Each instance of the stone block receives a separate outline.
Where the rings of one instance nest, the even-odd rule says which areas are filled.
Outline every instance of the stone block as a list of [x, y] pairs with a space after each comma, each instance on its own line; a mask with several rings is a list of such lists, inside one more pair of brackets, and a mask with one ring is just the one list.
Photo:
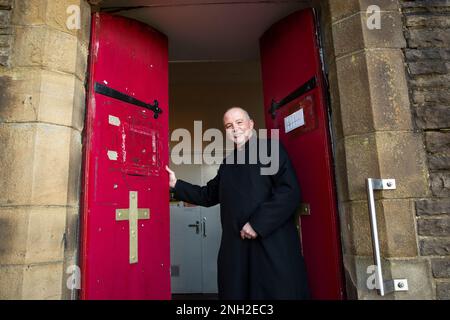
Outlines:
[[0, 104], [3, 106], [0, 109], [0, 122], [23, 122], [28, 121], [32, 122], [37, 121], [38, 118], [39, 94], [41, 82], [40, 71], [31, 70], [25, 71], [18, 71], [11, 74], [5, 74], [0, 77]]
[[75, 252], [66, 253], [65, 257], [64, 262], [62, 285], [62, 297], [60, 297], [64, 300], [74, 300], [78, 298], [78, 294], [79, 288], [77, 285], [81, 285], [80, 280], [81, 282], [81, 272], [78, 266], [78, 251], [73, 251]]
[[445, 258], [443, 259], [433, 259], [431, 262], [432, 269], [434, 278], [450, 278], [450, 260], [449, 258]]
[[366, 179], [369, 177], [380, 177], [380, 171], [377, 148], [376, 147], [376, 138], [374, 134], [367, 134], [369, 135], [353, 136], [344, 138], [344, 146], [346, 171], [344, 174], [343, 178], [347, 179], [348, 191], [348, 200], [367, 200]]
[[358, 12], [362, 12], [367, 13], [368, 7], [375, 4], [380, 7], [381, 11], [398, 11], [398, 5], [397, 0], [379, 0], [375, 2], [371, 0], [348, 0], [344, 1], [336, 0], [330, 0], [328, 1], [333, 22], [342, 19]]
[[428, 256], [428, 255], [441, 256], [446, 256], [450, 255], [450, 238], [448, 237], [445, 238], [443, 237], [439, 238], [422, 238], [420, 241], [420, 247], [421, 255]]
[[[347, 276], [346, 280], [347, 288], [350, 288], [354, 295], [354, 299], [363, 300], [390, 300], [394, 299], [393, 295], [388, 295], [381, 297], [377, 292], [374, 285], [374, 271], [373, 267], [374, 263], [372, 257], [364, 256], [356, 256], [346, 255], [344, 258], [344, 266]], [[382, 261], [383, 269], [383, 275], [389, 277], [390, 275], [389, 262], [383, 259]]]
[[341, 203], [349, 200], [349, 189], [348, 184], [349, 180], [347, 176], [347, 171], [348, 173], [346, 162], [345, 143], [345, 139], [340, 139], [336, 141], [335, 156], [335, 171], [337, 188], [337, 192], [338, 202]]
[[[367, 202], [365, 201], [351, 201], [343, 204], [344, 214], [346, 217], [347, 224], [345, 232], [348, 233], [347, 254], [361, 256], [373, 256], [371, 230]], [[385, 223], [384, 216], [381, 212], [380, 204], [376, 202], [377, 220], [381, 252], [385, 255], [387, 250], [387, 246], [385, 230]]]
[[334, 53], [337, 58], [341, 57], [347, 54], [356, 52], [365, 48], [364, 40], [364, 35], [361, 14], [357, 14], [345, 19], [337, 22], [332, 25], [332, 32], [334, 48]]
[[423, 197], [429, 196], [428, 175], [428, 171], [426, 163], [426, 158], [421, 134], [409, 132], [378, 132], [376, 135], [376, 146], [378, 159], [378, 163], [380, 170], [380, 177], [396, 179], [396, 190], [381, 191], [381, 195], [386, 198], [400, 198]]
[[344, 135], [342, 125], [340, 100], [339, 91], [339, 83], [338, 81], [336, 65], [334, 63], [330, 68], [328, 76], [329, 88], [331, 103], [332, 112], [331, 116], [332, 128], [335, 139], [341, 139]]
[[22, 68], [18, 68], [0, 78], [0, 82], [2, 86], [0, 90], [0, 98], [3, 108], [0, 109], [0, 119], [5, 122], [43, 122], [57, 124], [74, 128], [82, 132], [83, 127], [85, 108], [85, 90], [82, 82], [73, 75], [53, 72], [45, 70]]
[[7, 67], [11, 66], [10, 65], [9, 53], [4, 55], [2, 54], [0, 54], [0, 66]]
[[373, 287], [375, 283], [373, 275], [374, 275], [373, 267], [374, 263], [372, 257], [356, 256], [344, 256], [344, 267], [349, 277], [346, 277], [347, 287], [353, 287], [353, 291], [357, 294], [357, 299], [364, 300], [403, 300], [426, 299], [434, 299], [435, 296], [430, 275], [430, 268], [428, 262], [424, 259], [402, 259], [388, 260], [382, 259], [382, 264], [383, 276], [385, 280], [392, 279], [397, 279], [408, 278], [409, 291], [405, 292], [396, 292], [388, 293], [382, 298]]
[[78, 39], [74, 36], [42, 25], [31, 27], [16, 27], [16, 38], [13, 47], [13, 51], [12, 62], [13, 66], [26, 67], [44, 67], [51, 70], [75, 74], [77, 62], [77, 51]]
[[34, 159], [34, 169], [32, 178], [33, 180], [32, 204], [45, 205], [66, 205], [68, 198], [68, 187], [70, 166], [70, 150], [72, 134], [73, 129], [59, 126], [43, 124], [37, 125], [35, 147], [33, 155]]
[[26, 1], [14, 0], [14, 7], [12, 19], [13, 24], [18, 25], [40, 25], [45, 24], [46, 17], [46, 13], [48, 1], [44, 0], [45, 1], [33, 0]]
[[65, 257], [65, 261], [68, 256], [74, 256], [76, 253], [80, 244], [79, 234], [80, 232], [80, 222], [79, 207], [68, 207], [66, 214], [66, 220], [64, 244], [65, 252], [64, 250]]
[[429, 155], [428, 158], [429, 168], [432, 170], [450, 170], [450, 154], [448, 155]]
[[38, 121], [51, 123], [69, 126], [81, 131], [83, 127], [85, 106], [85, 91], [82, 83], [75, 76], [45, 71], [42, 70], [39, 105], [38, 107], [39, 111]]
[[43, 207], [37, 207], [28, 210], [29, 220], [28, 238], [26, 256], [26, 263], [38, 263], [59, 262], [63, 260], [64, 250], [64, 235], [66, 224], [66, 208], [64, 207], [57, 208]]
[[33, 164], [36, 129], [36, 124], [0, 124], [0, 143], [2, 146], [2, 152], [0, 152], [0, 185], [2, 191], [0, 194], [0, 204], [4, 206], [19, 204], [30, 204], [33, 185]]
[[0, 238], [0, 260], [2, 264], [11, 264], [38, 263], [53, 261], [61, 261], [63, 254], [63, 244], [62, 240], [64, 235], [66, 216], [66, 208], [22, 207], [8, 207], [0, 209], [0, 227], [1, 231]]
[[430, 300], [435, 299], [435, 295], [433, 287], [430, 267], [428, 261], [425, 259], [411, 259], [399, 260], [390, 260], [390, 272], [392, 276], [392, 279], [400, 279], [407, 278], [409, 291], [403, 292], [399, 291], [391, 294], [397, 300]]
[[386, 230], [385, 232], [387, 249], [385, 257], [415, 257], [418, 253], [418, 247], [415, 226], [415, 215], [413, 202], [409, 200], [397, 199], [392, 200], [380, 200], [381, 210], [380, 214], [384, 216], [385, 225], [383, 226]]
[[367, 52], [366, 57], [368, 72], [369, 90], [374, 127], [378, 131], [391, 130], [389, 131], [400, 130], [412, 130], [412, 125], [410, 103], [407, 82], [405, 77], [403, 55], [401, 51], [397, 50], [377, 50]]
[[426, 14], [405, 14], [405, 23], [406, 27], [411, 28], [450, 28], [450, 21], [446, 15], [432, 14], [434, 15]]
[[442, 88], [433, 88], [435, 89], [430, 89], [414, 90], [412, 96], [413, 101], [416, 105], [421, 106], [436, 105], [436, 106], [440, 105], [444, 106], [450, 104], [450, 93], [448, 89]]
[[23, 278], [22, 299], [27, 300], [57, 300], [61, 299], [61, 291], [63, 274], [63, 262], [57, 263], [27, 265], [24, 270]]
[[450, 218], [422, 218], [417, 221], [418, 230], [418, 234], [422, 236], [450, 236]]
[[[380, 191], [376, 192], [378, 197], [393, 198], [423, 197], [429, 194], [427, 177], [428, 173], [423, 146], [421, 142], [421, 135], [407, 132], [379, 132], [373, 135], [355, 136], [349, 137], [344, 139], [348, 189], [349, 200], [365, 200], [367, 197], [365, 182], [367, 177], [378, 178], [391, 178], [396, 179], [396, 190]], [[410, 158], [411, 153], [415, 155], [414, 160]]]
[[432, 28], [418, 29], [410, 29], [405, 33], [406, 35], [407, 43], [409, 48], [446, 48], [450, 42], [450, 28], [440, 29]]
[[[79, 38], [81, 42], [88, 44], [89, 39], [91, 12], [90, 5], [84, 0], [63, 0], [59, 1], [49, 0], [29, 0], [25, 1], [16, 1], [13, 18], [13, 23], [17, 25], [24, 25], [31, 26], [46, 25], [56, 30], [70, 34]], [[78, 18], [77, 12], [73, 10], [70, 6], [75, 6], [79, 8], [80, 28], [78, 29], [70, 23], [75, 17]]]
[[81, 133], [72, 129], [70, 140], [69, 161], [68, 165], [69, 171], [68, 180], [67, 205], [76, 207], [79, 205], [81, 188], [81, 179], [82, 171], [81, 173], [82, 161], [82, 141]]
[[405, 56], [407, 61], [433, 60], [450, 60], [450, 51], [449, 49], [441, 48], [431, 48], [411, 49], [407, 48], [406, 50], [405, 48]]
[[450, 214], [450, 199], [422, 199], [416, 201], [416, 214], [419, 216], [431, 216], [445, 214]]
[[369, 16], [364, 13], [357, 14], [346, 19], [336, 22], [333, 26], [333, 35], [336, 57], [340, 57], [347, 54], [365, 49], [382, 48], [404, 48], [406, 44], [403, 34], [401, 15], [397, 12], [381, 12], [380, 29], [368, 29], [367, 22]]
[[[434, 106], [432, 102], [431, 105], [421, 106], [415, 108], [416, 118], [416, 123], [419, 128], [424, 130], [429, 129], [437, 129], [450, 127], [450, 105], [435, 105]], [[426, 135], [430, 134], [426, 131]], [[447, 135], [449, 133], [444, 133]], [[425, 102], [420, 103], [424, 104]]]
[[88, 59], [89, 49], [88, 51], [89, 45], [87, 44], [83, 44], [79, 42], [77, 45], [76, 58], [75, 71], [75, 75], [84, 83], [86, 79], [87, 71]]
[[[414, 211], [412, 203], [408, 200], [382, 200], [376, 202], [377, 222], [381, 253], [383, 257], [413, 257], [417, 255], [417, 242], [415, 234], [415, 228]], [[344, 211], [347, 217], [348, 224], [346, 232], [350, 233], [350, 238], [349, 253], [361, 256], [369, 256], [373, 255], [371, 232], [369, 215], [366, 201], [357, 201], [344, 204]]]
[[432, 172], [434, 173], [430, 173], [431, 187], [432, 192], [434, 196], [439, 197], [450, 197], [450, 172]]
[[448, 74], [433, 74], [417, 75], [410, 79], [409, 83], [412, 90], [415, 91], [427, 90], [435, 88], [450, 88], [450, 73]]
[[445, 74], [449, 73], [450, 69], [450, 64], [449, 64], [444, 61], [420, 61], [416, 62], [409, 62], [408, 65], [409, 70], [410, 74], [416, 76], [414, 75], [435, 74]]
[[450, 282], [443, 282], [439, 281], [436, 285], [437, 299], [440, 300], [450, 300]]
[[340, 112], [342, 127], [342, 132], [344, 136], [348, 136], [358, 134], [372, 132], [374, 131], [374, 126], [371, 111], [370, 89], [369, 78], [365, 54], [357, 54], [341, 59], [336, 62], [338, 87], [333, 89], [339, 89]]
[[29, 224], [29, 215], [27, 209], [10, 207], [0, 208], [0, 263], [6, 265], [12, 265], [21, 264], [25, 262], [27, 251], [28, 234]]
[[0, 0], [0, 7], [6, 8], [10, 9], [12, 4], [12, 1], [14, 0]]
[[400, 51], [384, 50], [362, 52], [346, 57], [337, 61], [337, 78], [339, 82], [339, 96], [342, 121], [342, 131], [344, 136], [387, 130], [411, 130], [412, 126], [410, 106], [407, 84], [404, 72], [402, 55]]
[[11, 10], [0, 10], [0, 28], [9, 27], [11, 23]]
[[443, 154], [448, 153], [450, 152], [450, 133], [446, 132], [435, 132], [429, 131], [431, 132], [425, 132], [425, 138], [427, 150], [430, 153], [439, 153]]
[[[73, 129], [65, 127], [45, 124], [30, 124], [26, 123], [20, 124], [4, 124], [0, 126], [0, 139], [5, 149], [0, 156], [3, 165], [0, 170], [0, 179], [4, 185], [0, 200], [0, 204], [7, 205], [66, 205], [68, 200], [68, 192], [71, 138]], [[80, 152], [75, 150], [75, 155]]]
[[24, 265], [0, 265], [0, 300], [18, 300], [22, 298], [22, 289], [24, 269]]

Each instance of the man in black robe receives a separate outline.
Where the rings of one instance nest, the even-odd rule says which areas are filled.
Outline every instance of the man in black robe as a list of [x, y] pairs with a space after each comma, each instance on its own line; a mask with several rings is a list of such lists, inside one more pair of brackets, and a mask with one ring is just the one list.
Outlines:
[[[218, 278], [219, 298], [232, 300], [249, 299], [309, 299], [306, 273], [303, 258], [301, 253], [299, 237], [294, 220], [296, 210], [300, 203], [300, 193], [295, 173], [285, 150], [279, 145], [278, 171], [271, 175], [261, 175], [261, 168], [265, 166], [259, 159], [254, 163], [249, 162], [250, 142], [255, 142], [256, 137], [253, 130], [254, 124], [244, 109], [234, 107], [228, 110], [224, 115], [224, 124], [227, 137], [234, 142], [236, 149], [229, 156], [235, 157], [232, 165], [227, 157], [221, 165], [215, 178], [202, 187], [177, 179], [173, 171], [168, 168], [170, 185], [173, 189], [175, 198], [179, 200], [206, 207], [213, 206], [220, 203], [222, 235], [218, 259]], [[239, 160], [245, 154], [245, 163]], [[267, 141], [269, 149], [271, 144]]]

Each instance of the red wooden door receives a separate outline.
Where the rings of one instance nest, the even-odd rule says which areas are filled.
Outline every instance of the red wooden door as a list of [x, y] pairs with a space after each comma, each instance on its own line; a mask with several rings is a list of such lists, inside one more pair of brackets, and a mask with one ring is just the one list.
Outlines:
[[[267, 129], [279, 129], [280, 140], [286, 148], [294, 165], [302, 193], [302, 203], [309, 205], [310, 215], [301, 216], [301, 230], [302, 244], [308, 275], [312, 298], [317, 299], [342, 299], [344, 294], [341, 261], [341, 252], [332, 165], [332, 159], [328, 129], [328, 122], [318, 43], [317, 44], [314, 14], [312, 10], [308, 9], [294, 13], [275, 24], [260, 39], [262, 73], [266, 124]], [[273, 117], [271, 111], [273, 103]]]
[[[167, 38], [148, 26], [133, 20], [112, 15], [95, 13], [92, 22], [87, 115], [84, 140], [83, 191], [81, 253], [82, 282], [81, 299], [170, 299], [170, 274], [169, 189], [167, 176], [164, 167], [168, 162], [168, 59]], [[160, 113], [156, 112], [154, 100], [157, 100]]]

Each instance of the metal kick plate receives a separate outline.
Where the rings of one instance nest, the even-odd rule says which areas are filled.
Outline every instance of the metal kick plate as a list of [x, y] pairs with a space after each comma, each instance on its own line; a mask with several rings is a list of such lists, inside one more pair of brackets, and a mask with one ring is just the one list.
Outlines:
[[374, 191], [375, 190], [391, 190], [396, 189], [396, 183], [395, 179], [372, 179], [372, 183]]

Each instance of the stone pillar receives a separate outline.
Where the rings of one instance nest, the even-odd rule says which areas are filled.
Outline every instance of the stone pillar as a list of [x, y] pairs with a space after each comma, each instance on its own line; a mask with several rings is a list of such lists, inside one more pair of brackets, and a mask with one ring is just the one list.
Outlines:
[[[325, 53], [329, 74], [336, 172], [345, 275], [349, 299], [381, 299], [374, 290], [369, 290], [367, 284], [369, 276], [368, 267], [373, 264], [369, 217], [365, 182], [365, 178], [396, 178], [397, 189], [389, 191], [376, 191], [376, 205], [384, 274], [388, 278], [408, 278], [409, 291], [390, 294], [382, 299], [435, 299], [429, 262], [419, 255], [415, 218], [415, 199], [429, 196], [427, 167], [422, 135], [415, 130], [412, 120], [405, 69], [403, 50], [406, 44], [403, 32], [403, 22], [398, 0], [329, 0], [322, 3]], [[373, 13], [366, 12], [370, 5], [377, 5], [381, 10], [380, 29], [370, 29], [367, 23]]]
[[[71, 293], [66, 286], [66, 268], [77, 263], [80, 175], [82, 153], [81, 142], [85, 108], [85, 87], [90, 25], [90, 5], [84, 0], [1, 0], [0, 5], [0, 24], [8, 23], [12, 35], [8, 41], [10, 51], [0, 49], [0, 106], [0, 140], [2, 148], [0, 155], [0, 180], [1, 184], [0, 205], [0, 299], [71, 299]], [[77, 13], [79, 7], [81, 20], [79, 29], [69, 29], [66, 22], [73, 28]], [[9, 8], [6, 15], [1, 8]], [[3, 58], [5, 51], [8, 58]]]

